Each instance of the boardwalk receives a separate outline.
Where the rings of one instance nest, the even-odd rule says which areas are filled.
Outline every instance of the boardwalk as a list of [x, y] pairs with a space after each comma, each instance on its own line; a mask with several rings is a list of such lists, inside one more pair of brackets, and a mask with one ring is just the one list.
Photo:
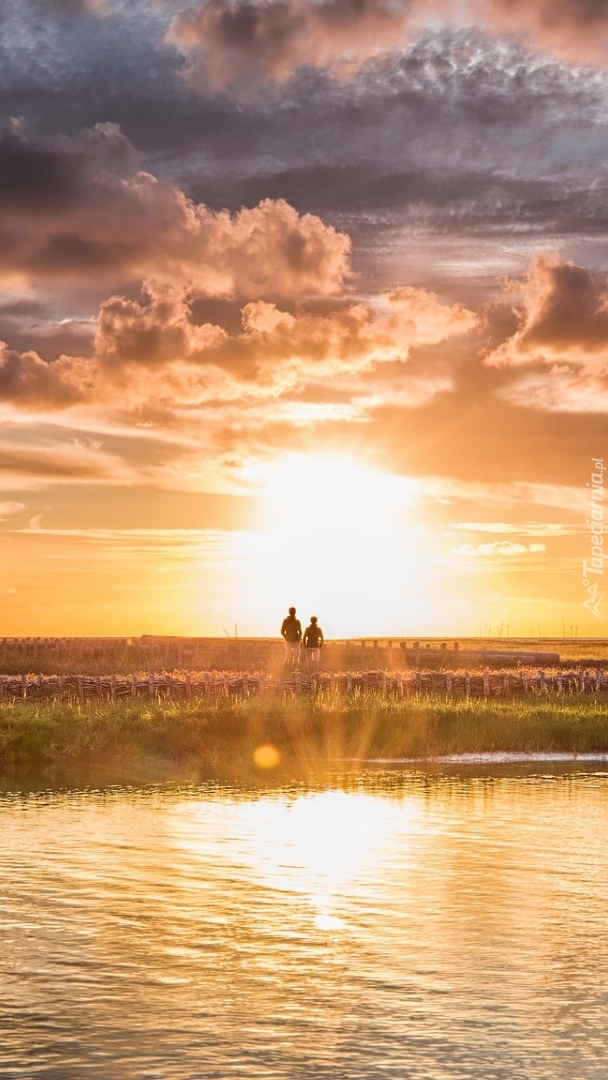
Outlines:
[[525, 695], [603, 693], [608, 691], [608, 671], [598, 669], [535, 670], [487, 672], [467, 671], [376, 671], [324, 672], [317, 675], [295, 672], [278, 677], [270, 674], [216, 671], [183, 671], [96, 676], [86, 675], [0, 675], [0, 700], [37, 699], [84, 699], [95, 698], [116, 699], [165, 697], [181, 700], [218, 696], [239, 698], [324, 693], [330, 692], [344, 695], [371, 694], [384, 697], [401, 698], [414, 695], [441, 696], [447, 698], [493, 698]]

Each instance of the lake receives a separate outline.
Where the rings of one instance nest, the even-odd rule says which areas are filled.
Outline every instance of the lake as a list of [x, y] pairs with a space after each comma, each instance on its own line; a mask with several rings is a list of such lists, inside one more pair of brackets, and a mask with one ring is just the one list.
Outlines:
[[608, 842], [608, 773], [605, 765], [584, 765], [372, 770], [319, 787], [240, 789], [218, 784], [0, 793], [0, 1035], [0, 1074], [4, 1080], [84, 1080], [175, 1080], [183, 1078], [406, 1078], [416, 1080], [519, 1078], [605, 1080], [608, 1060]]

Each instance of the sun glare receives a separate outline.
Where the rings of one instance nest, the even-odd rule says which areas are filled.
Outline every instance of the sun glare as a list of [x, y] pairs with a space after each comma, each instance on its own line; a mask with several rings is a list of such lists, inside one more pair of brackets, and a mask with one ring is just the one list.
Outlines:
[[[397, 510], [412, 503], [415, 492], [413, 482], [398, 476], [392, 476], [350, 459], [330, 456], [291, 455], [271, 467], [265, 486], [265, 493], [275, 513], [279, 515], [283, 527], [288, 528], [295, 523], [299, 529], [308, 524], [325, 526], [344, 532], [363, 531], [380, 526], [387, 526], [395, 519]], [[307, 515], [306, 522], [302, 522], [302, 514]]]
[[381, 472], [355, 460], [336, 456], [290, 455], [250, 476], [264, 499], [265, 515], [258, 533], [251, 535], [250, 543], [257, 547], [250, 560], [255, 566], [259, 603], [280, 611], [289, 603], [304, 605], [303, 618], [315, 611], [326, 632], [335, 637], [390, 632], [390, 611], [396, 626], [401, 604], [411, 606], [416, 597], [421, 537], [415, 530], [414, 507], [417, 491], [415, 481]]

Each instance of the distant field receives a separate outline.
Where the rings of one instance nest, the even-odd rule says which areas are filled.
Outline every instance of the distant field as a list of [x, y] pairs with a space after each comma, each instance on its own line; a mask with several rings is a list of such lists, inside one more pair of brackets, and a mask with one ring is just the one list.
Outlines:
[[[280, 638], [236, 639], [149, 637], [145, 638], [89, 639], [0, 639], [0, 674], [40, 673], [45, 674], [119, 675], [142, 671], [182, 670], [279, 671], [283, 665], [283, 646]], [[575, 663], [594, 661], [608, 663], [608, 639], [558, 638], [410, 638], [375, 638], [329, 641], [322, 652], [323, 665], [326, 670], [404, 670], [415, 665], [413, 643], [419, 641], [419, 666], [465, 667], [458, 654], [477, 652], [557, 652], [563, 661]], [[468, 659], [465, 666], [475, 666]]]

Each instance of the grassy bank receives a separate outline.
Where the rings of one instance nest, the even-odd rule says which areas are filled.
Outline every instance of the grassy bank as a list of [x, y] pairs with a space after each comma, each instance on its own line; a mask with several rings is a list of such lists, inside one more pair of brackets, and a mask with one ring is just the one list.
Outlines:
[[197, 770], [220, 777], [247, 777], [265, 773], [254, 761], [255, 749], [270, 743], [278, 750], [278, 763], [271, 772], [304, 776], [322, 770], [337, 759], [394, 758], [422, 758], [469, 752], [507, 751], [591, 753], [608, 751], [608, 704], [600, 698], [589, 697], [454, 701], [420, 698], [398, 701], [363, 695], [352, 700], [328, 692], [315, 699], [234, 701], [221, 699], [184, 704], [168, 700], [120, 702], [49, 703], [21, 702], [0, 704], [0, 770], [101, 765], [125, 770], [150, 768], [166, 775], [193, 775]]

